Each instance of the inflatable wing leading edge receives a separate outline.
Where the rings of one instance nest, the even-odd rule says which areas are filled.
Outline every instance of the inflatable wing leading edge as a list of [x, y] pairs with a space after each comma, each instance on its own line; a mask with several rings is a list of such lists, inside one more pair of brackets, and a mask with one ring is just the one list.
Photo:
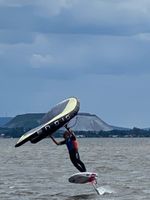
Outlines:
[[29, 141], [32, 143], [36, 143], [43, 139], [52, 134], [67, 123], [78, 113], [80, 106], [80, 104], [77, 98], [73, 97], [70, 98], [65, 100], [61, 102], [54, 107], [43, 117], [41, 125], [29, 131], [23, 135], [22, 136], [18, 141], [15, 146], [16, 147], [18, 147]]

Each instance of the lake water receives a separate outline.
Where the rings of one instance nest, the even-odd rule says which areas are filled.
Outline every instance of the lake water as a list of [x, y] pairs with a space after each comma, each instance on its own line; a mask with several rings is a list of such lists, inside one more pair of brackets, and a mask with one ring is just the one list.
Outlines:
[[102, 138], [96, 139], [79, 139], [80, 148], [80, 157], [84, 162], [88, 171], [96, 172], [99, 174], [98, 183], [98, 189], [101, 195], [97, 195], [91, 184], [85, 184], [81, 185], [68, 183], [68, 177], [78, 171], [73, 166], [68, 157], [68, 153], [65, 146], [56, 146], [50, 139], [46, 139], [34, 145], [30, 143], [27, 143], [19, 148], [14, 148], [17, 139], [0, 139], [0, 200], [83, 200], [87, 199], [94, 200], [100, 199], [103, 200], [150, 200], [150, 138], [126, 138], [122, 139], [116, 138], [110, 138], [106, 139]]

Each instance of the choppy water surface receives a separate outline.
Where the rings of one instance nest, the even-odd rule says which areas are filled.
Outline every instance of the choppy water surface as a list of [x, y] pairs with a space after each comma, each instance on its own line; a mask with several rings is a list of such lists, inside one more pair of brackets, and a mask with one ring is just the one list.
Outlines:
[[57, 146], [49, 139], [44, 140], [35, 145], [28, 143], [18, 148], [14, 148], [16, 141], [15, 139], [0, 139], [0, 200], [81, 200], [89, 199], [94, 200], [100, 199], [113, 200], [150, 200], [150, 139], [120, 139], [117, 138], [113, 139], [79, 139], [80, 147], [80, 156], [89, 171], [97, 172], [99, 174], [98, 185], [98, 189], [101, 195], [97, 195], [93, 188], [90, 184], [79, 185], [68, 183], [68, 177], [74, 173], [78, 172], [71, 163], [68, 157], [68, 154], [65, 146]]

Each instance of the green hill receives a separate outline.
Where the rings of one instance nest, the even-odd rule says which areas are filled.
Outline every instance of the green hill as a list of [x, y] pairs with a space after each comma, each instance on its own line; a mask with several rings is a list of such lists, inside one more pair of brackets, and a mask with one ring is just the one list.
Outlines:
[[12, 128], [25, 128], [26, 130], [31, 129], [39, 125], [42, 117], [44, 116], [44, 113], [28, 113], [30, 114], [26, 114], [18, 115], [15, 117], [10, 121], [7, 124], [6, 123], [4, 127], [7, 128], [11, 129]]

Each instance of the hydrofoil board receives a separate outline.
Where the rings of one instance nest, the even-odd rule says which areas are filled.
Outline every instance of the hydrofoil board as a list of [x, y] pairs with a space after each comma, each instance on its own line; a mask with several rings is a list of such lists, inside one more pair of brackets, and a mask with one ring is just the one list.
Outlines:
[[68, 178], [70, 179], [68, 179], [70, 183], [82, 184], [96, 182], [98, 177], [97, 173], [89, 172], [82, 172], [74, 174], [70, 177]]
[[79, 173], [74, 174], [70, 177], [69, 177], [68, 181], [71, 183], [80, 184], [91, 183], [91, 184], [98, 195], [100, 195], [100, 194], [96, 186], [97, 182], [98, 175], [97, 173], [89, 172], [81, 172]]

